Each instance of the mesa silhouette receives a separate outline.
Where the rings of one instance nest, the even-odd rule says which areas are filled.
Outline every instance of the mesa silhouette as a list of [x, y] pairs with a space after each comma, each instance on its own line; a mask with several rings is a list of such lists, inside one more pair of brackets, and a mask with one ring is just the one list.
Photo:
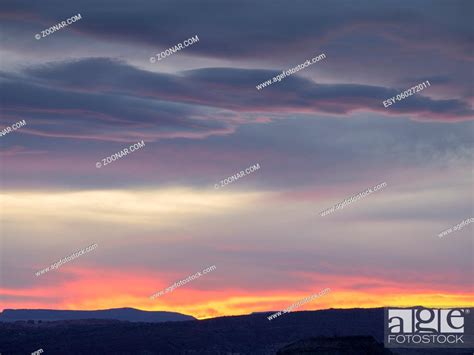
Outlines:
[[79, 310], [59, 310], [37, 309], [6, 309], [0, 313], [0, 322], [5, 322], [26, 321], [30, 320], [37, 321], [51, 321], [74, 320], [99, 319], [107, 319], [134, 322], [161, 322], [176, 321], [197, 320], [194, 317], [175, 312], [157, 311], [144, 311], [132, 308], [117, 308], [115, 309], [77, 311]]

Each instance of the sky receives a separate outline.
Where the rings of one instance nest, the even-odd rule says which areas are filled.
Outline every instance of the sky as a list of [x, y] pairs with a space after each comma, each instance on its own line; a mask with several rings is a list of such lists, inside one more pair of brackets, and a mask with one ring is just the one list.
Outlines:
[[[124, 307], [181, 312], [201, 318], [280, 310], [328, 287], [332, 291], [298, 309], [400, 306], [474, 306], [472, 224], [439, 239], [438, 234], [473, 216], [473, 92], [472, 1], [404, 1], [389, 3], [370, 1], [179, 1], [45, 1], [7, 0], [0, 3], [0, 131], [24, 119], [27, 124], [0, 137], [0, 310], [15, 308], [87, 310]], [[324, 52], [326, 58], [260, 90], [255, 86]], [[382, 182], [387, 186], [329, 215], [321, 216], [320, 212]], [[214, 264], [216, 269], [152, 301], [149, 296]], [[96, 242], [96, 249], [38, 277], [34, 273]], [[149, 58], [196, 35], [200, 41], [152, 64]], [[428, 79], [430, 86], [386, 108], [382, 102]], [[145, 146], [97, 169], [96, 163], [142, 140]], [[258, 163], [261, 168], [223, 187], [220, 181]], [[78, 14], [81, 19], [44, 37], [35, 35]]]

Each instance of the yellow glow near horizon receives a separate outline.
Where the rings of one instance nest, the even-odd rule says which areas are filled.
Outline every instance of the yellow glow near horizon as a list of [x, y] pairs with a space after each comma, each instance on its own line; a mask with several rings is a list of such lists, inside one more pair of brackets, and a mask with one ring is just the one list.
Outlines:
[[[186, 295], [182, 291], [179, 297], [150, 301], [144, 297], [126, 295], [81, 299], [74, 302], [67, 302], [60, 305], [58, 309], [103, 309], [127, 307], [131, 307], [143, 310], [156, 311], [171, 311], [191, 315], [199, 319], [203, 319], [222, 316], [232, 316], [249, 314], [255, 312], [276, 312], [284, 309], [307, 297], [307, 294], [281, 294], [273, 296], [262, 294], [236, 296], [231, 294], [225, 293], [211, 295], [189, 290]], [[315, 310], [334, 308], [344, 309], [357, 308], [402, 307], [422, 306], [431, 308], [468, 307], [474, 307], [474, 299], [472, 294], [456, 294], [446, 295], [436, 294], [425, 291], [419, 291], [415, 294], [401, 293], [387, 295], [379, 292], [375, 294], [346, 290], [332, 291], [294, 309], [294, 311]]]
[[55, 221], [62, 220], [81, 220], [133, 224], [148, 224], [159, 225], [170, 219], [180, 219], [207, 214], [217, 214], [241, 208], [250, 204], [259, 195], [255, 193], [233, 193], [222, 191], [189, 189], [191, 188], [169, 188], [167, 189], [141, 189], [132, 191], [120, 190], [91, 190], [70, 192], [66, 191], [16, 191], [4, 192], [0, 194], [0, 205], [6, 221], [24, 220], [38, 221], [53, 217]]

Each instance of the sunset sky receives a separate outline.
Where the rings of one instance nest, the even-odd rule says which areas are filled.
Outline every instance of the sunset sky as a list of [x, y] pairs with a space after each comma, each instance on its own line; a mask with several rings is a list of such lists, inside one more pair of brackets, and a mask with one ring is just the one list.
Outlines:
[[[387, 3], [360, 1], [125, 1], [45, 1], [7, 0], [0, 3], [0, 101], [0, 130], [24, 119], [27, 125], [0, 137], [0, 309], [31, 308], [86, 310], [125, 307], [182, 312], [200, 318], [280, 310], [327, 287], [332, 291], [298, 309], [400, 306], [474, 306], [473, 224], [439, 239], [437, 234], [473, 216], [473, 48], [472, 1], [410, 1]], [[255, 86], [322, 53], [327, 58], [259, 91]], [[323, 218], [320, 212], [383, 181], [388, 186]], [[152, 301], [149, 296], [214, 264], [217, 269]], [[34, 273], [69, 255], [96, 242], [98, 248], [36, 278]], [[143, 139], [146, 146], [108, 165], [96, 168], [97, 162]], [[432, 86], [386, 108], [381, 102], [427, 80]], [[197, 35], [200, 41], [152, 64], [150, 57]], [[79, 13], [83, 18], [37, 41], [34, 35]], [[260, 169], [222, 188], [214, 188], [221, 180], [258, 163]]]

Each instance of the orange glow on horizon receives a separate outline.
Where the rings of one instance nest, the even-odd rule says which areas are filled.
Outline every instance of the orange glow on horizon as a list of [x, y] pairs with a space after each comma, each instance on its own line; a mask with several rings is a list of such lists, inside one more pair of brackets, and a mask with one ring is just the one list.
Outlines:
[[[149, 296], [169, 286], [172, 282], [157, 279], [154, 275], [118, 272], [111, 270], [100, 272], [93, 269], [70, 269], [61, 271], [70, 273], [75, 276], [60, 284], [50, 285], [41, 282], [31, 289], [0, 289], [0, 296], [6, 296], [12, 300], [7, 299], [2, 302], [2, 309], [13, 308], [89, 310], [130, 307], [144, 310], [177, 312], [190, 315], [200, 319], [222, 316], [243, 315], [255, 312], [278, 311], [286, 308], [299, 301], [328, 287], [330, 292], [303, 305], [293, 311], [314, 310], [333, 308], [372, 308], [388, 306], [461, 307], [474, 307], [474, 294], [430, 289], [420, 289], [412, 285], [392, 285], [357, 291], [341, 285], [349, 285], [353, 280], [349, 277], [343, 278], [335, 277], [324, 286], [314, 286], [312, 292], [292, 291], [285, 292], [276, 290], [270, 291], [248, 290], [225, 288], [216, 290], [207, 284], [205, 278], [212, 278], [212, 273], [202, 277], [202, 283], [197, 279], [177, 288], [172, 292], [150, 301]], [[38, 278], [53, 276], [45, 274]], [[384, 284], [384, 280], [378, 280], [380, 284]], [[356, 277], [358, 283], [362, 277]], [[209, 289], [202, 289], [205, 285]]]

